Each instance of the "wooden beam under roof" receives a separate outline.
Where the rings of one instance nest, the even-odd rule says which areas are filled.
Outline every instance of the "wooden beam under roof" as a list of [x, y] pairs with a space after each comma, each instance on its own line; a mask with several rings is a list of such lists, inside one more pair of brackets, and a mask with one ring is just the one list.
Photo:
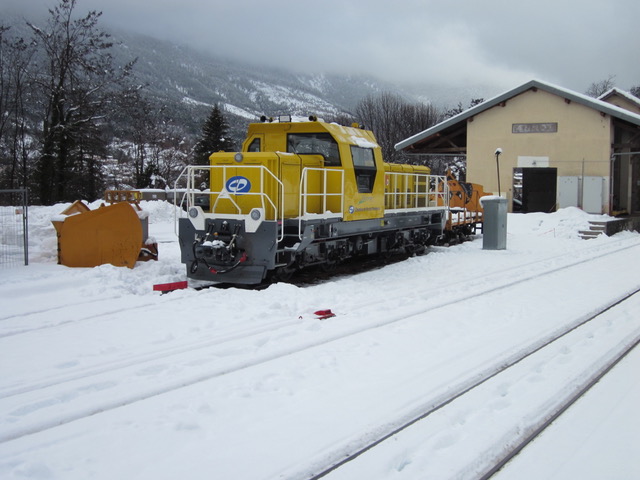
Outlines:
[[466, 124], [462, 124], [462, 125], [447, 132], [439, 132], [410, 146], [409, 151], [423, 151], [448, 153], [459, 152], [466, 152], [466, 146], [456, 142], [455, 139], [458, 138], [464, 143], [466, 143]]

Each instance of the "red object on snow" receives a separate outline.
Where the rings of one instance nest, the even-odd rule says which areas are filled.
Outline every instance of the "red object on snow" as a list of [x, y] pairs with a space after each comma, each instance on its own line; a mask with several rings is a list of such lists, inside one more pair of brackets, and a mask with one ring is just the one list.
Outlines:
[[160, 291], [164, 293], [180, 289], [184, 289], [188, 288], [188, 281], [183, 281], [179, 282], [175, 282], [163, 284], [157, 284], [153, 286], [153, 291]]
[[313, 313], [318, 316], [318, 319], [324, 319], [334, 317], [335, 315], [330, 309], [327, 309], [323, 310], [319, 310]]

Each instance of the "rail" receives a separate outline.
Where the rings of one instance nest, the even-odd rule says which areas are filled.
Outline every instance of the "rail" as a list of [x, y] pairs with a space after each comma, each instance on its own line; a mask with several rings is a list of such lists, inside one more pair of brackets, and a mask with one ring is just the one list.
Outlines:
[[140, 191], [136, 190], [106, 190], [104, 195], [104, 199], [106, 203], [112, 204], [122, 202], [127, 202], [133, 204], [138, 205], [142, 199], [142, 195]]
[[421, 208], [439, 207], [444, 207], [448, 204], [449, 192], [446, 176], [440, 176], [416, 173], [394, 172], [385, 172], [385, 211], [390, 212], [396, 212], [413, 210]]
[[[320, 215], [324, 218], [342, 218], [344, 209], [344, 170], [340, 169], [316, 168], [307, 167], [303, 169], [301, 176], [300, 185], [298, 220], [298, 236], [302, 240], [302, 221], [307, 218]], [[309, 178], [312, 173], [317, 173], [320, 177], [321, 188], [316, 191], [312, 191], [309, 187]], [[314, 199], [319, 200], [319, 211], [315, 212], [309, 212], [309, 202]], [[336, 212], [330, 210], [329, 201], [334, 198], [338, 199], [339, 203], [339, 207]], [[336, 192], [329, 192], [329, 185], [334, 187], [339, 186]], [[333, 208], [338, 207], [335, 204]]]
[[483, 213], [469, 210], [465, 208], [450, 208], [449, 212], [450, 214], [449, 218], [451, 226], [456, 226], [461, 225], [482, 222], [483, 220]]

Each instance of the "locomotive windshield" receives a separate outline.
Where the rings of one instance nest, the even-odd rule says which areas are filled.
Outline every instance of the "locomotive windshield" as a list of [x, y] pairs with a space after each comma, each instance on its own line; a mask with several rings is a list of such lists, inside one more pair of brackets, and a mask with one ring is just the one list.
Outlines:
[[299, 154], [313, 154], [322, 155], [325, 160], [325, 166], [341, 166], [340, 156], [337, 143], [329, 133], [293, 133], [287, 135], [287, 152]]

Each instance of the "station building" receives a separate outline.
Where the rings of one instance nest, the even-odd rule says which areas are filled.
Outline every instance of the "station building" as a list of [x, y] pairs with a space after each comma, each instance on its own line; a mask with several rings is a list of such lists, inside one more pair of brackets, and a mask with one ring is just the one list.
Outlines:
[[597, 99], [537, 80], [532, 80], [509, 91], [475, 106], [397, 144], [396, 149], [411, 153], [438, 155], [465, 155], [467, 164], [467, 181], [482, 184], [485, 190], [507, 197], [510, 211], [550, 211], [570, 206], [578, 207], [590, 213], [604, 213], [612, 215], [640, 214], [640, 99], [614, 88]]

